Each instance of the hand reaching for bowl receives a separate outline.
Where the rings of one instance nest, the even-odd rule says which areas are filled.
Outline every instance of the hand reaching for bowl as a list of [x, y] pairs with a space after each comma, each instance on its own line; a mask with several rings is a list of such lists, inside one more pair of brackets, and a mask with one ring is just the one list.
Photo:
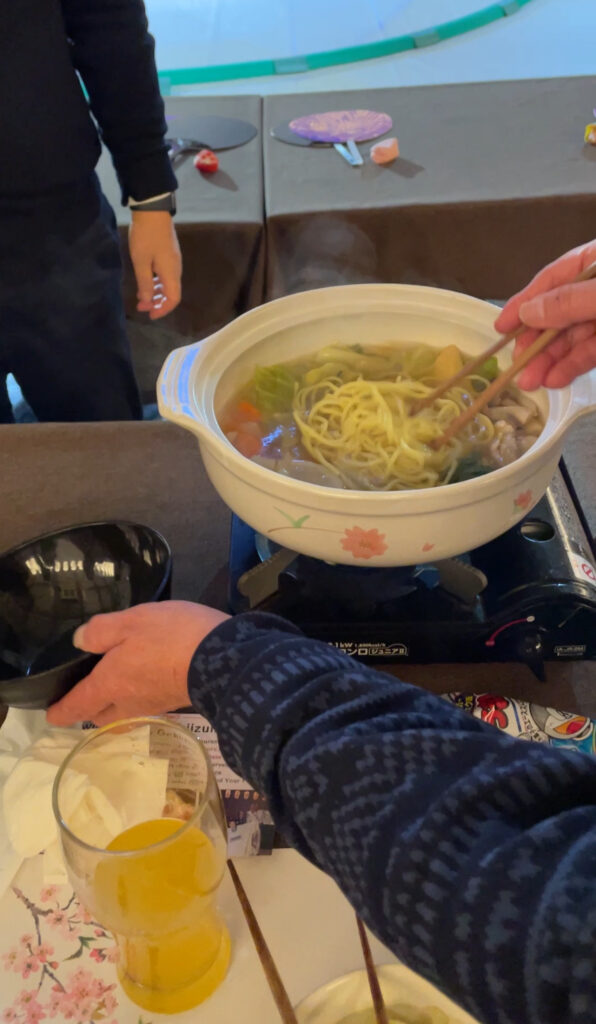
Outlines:
[[532, 390], [541, 386], [560, 388], [569, 384], [577, 377], [596, 367], [596, 279], [574, 284], [572, 279], [596, 260], [596, 240], [567, 253], [547, 266], [521, 291], [510, 299], [495, 322], [496, 329], [502, 333], [507, 333], [526, 323], [528, 328], [516, 342], [516, 353], [528, 347], [543, 329], [559, 327], [563, 331], [547, 349], [530, 362], [520, 375], [518, 383], [523, 390]]
[[229, 616], [208, 607], [182, 601], [169, 601], [161, 603], [140, 605], [124, 611], [95, 616], [77, 631], [73, 640], [75, 646], [88, 652], [104, 655], [92, 672], [47, 712], [47, 721], [54, 726], [68, 726], [81, 721], [91, 721], [100, 727], [119, 719], [145, 715], [155, 715], [189, 706], [187, 678], [191, 660], [197, 648], [206, 635]]

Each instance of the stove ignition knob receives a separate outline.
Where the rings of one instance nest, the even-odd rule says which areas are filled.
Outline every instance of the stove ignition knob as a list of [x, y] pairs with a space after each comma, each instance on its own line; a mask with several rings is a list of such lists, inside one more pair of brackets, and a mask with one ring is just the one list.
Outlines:
[[541, 682], [546, 682], [546, 676], [544, 662], [544, 647], [541, 633], [536, 630], [522, 634], [517, 646], [517, 653], [521, 660], [527, 664]]

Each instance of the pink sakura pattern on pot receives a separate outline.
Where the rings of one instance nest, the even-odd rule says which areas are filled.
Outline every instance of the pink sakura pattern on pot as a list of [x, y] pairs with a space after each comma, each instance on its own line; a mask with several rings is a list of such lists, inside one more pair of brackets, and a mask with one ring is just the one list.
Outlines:
[[[0, 972], [11, 975], [18, 974], [23, 980], [23, 988], [13, 998], [11, 1004], [2, 1006], [0, 1017], [1, 1024], [37, 1024], [54, 1021], [67, 1021], [71, 1024], [119, 1024], [119, 994], [115, 971], [113, 981], [106, 981], [97, 975], [97, 964], [116, 964], [118, 951], [111, 937], [66, 887], [46, 886], [41, 889], [38, 903], [31, 899], [16, 885], [10, 890], [31, 916], [32, 930], [22, 934], [11, 948], [0, 955]], [[55, 953], [58, 943], [67, 943], [68, 956]], [[139, 1016], [137, 1024], [152, 1024]], [[0, 979], [0, 993], [7, 988]]]
[[530, 507], [533, 499], [533, 491], [529, 489], [519, 493], [514, 500], [514, 505], [515, 509], [525, 511]]
[[346, 529], [344, 534], [340, 542], [343, 549], [351, 553], [355, 559], [369, 559], [377, 555], [381, 555], [387, 550], [388, 546], [385, 542], [385, 534], [381, 534], [376, 528], [368, 530], [365, 530], [355, 525], [354, 527]]
[[[344, 551], [350, 552], [355, 559], [367, 559], [384, 554], [388, 547], [385, 534], [379, 532], [376, 528], [368, 530], [356, 525], [350, 528], [346, 528], [340, 536], [340, 544]], [[307, 514], [296, 518], [282, 509], [274, 509], [286, 520], [288, 525], [271, 528], [267, 531], [269, 535], [288, 529], [299, 529], [305, 532], [310, 530], [338, 535], [340, 531], [322, 527], [317, 527], [310, 524], [306, 525], [311, 516]]]

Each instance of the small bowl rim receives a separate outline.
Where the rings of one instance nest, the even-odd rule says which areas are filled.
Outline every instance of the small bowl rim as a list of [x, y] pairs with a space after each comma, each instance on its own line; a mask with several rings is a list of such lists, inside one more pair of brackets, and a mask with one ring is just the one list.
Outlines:
[[[398, 960], [385, 960], [374, 965], [383, 990], [395, 986], [398, 991], [405, 981], [408, 985], [421, 985], [424, 990], [428, 987], [435, 990], [428, 993], [427, 998], [436, 1000], [445, 1014], [449, 1011], [443, 1007], [445, 1001], [453, 1005], [449, 1007], [450, 1024], [463, 1024], [463, 1019], [468, 1024], [481, 1024], [467, 1010], [408, 965]], [[327, 1000], [339, 989], [351, 982], [362, 981], [362, 988], [365, 993], [369, 992], [366, 968], [356, 967], [328, 980], [300, 999], [293, 1007], [300, 1023], [304, 1021], [306, 1012], [310, 1018], [313, 1012], [321, 1009], [320, 1003], [321, 999]], [[416, 1009], [424, 1009], [421, 1005], [410, 1004]], [[407, 994], [402, 1001], [408, 1002], [411, 997]], [[384, 995], [387, 1000], [387, 994], [385, 990]]]
[[[164, 547], [167, 557], [167, 569], [156, 591], [152, 601], [157, 601], [165, 588], [171, 575], [172, 565], [172, 552], [169, 544], [161, 532], [150, 526], [131, 520], [96, 520], [49, 531], [4, 551], [0, 551], [0, 562], [6, 557], [16, 554], [26, 548], [50, 537], [56, 537], [77, 530], [100, 526], [128, 526], [150, 531], [160, 540]], [[11, 679], [2, 680], [0, 685], [6, 694], [5, 688], [35, 681], [40, 684], [46, 681], [46, 677], [52, 676], [57, 670], [65, 670], [81, 664], [83, 662], [96, 660], [100, 657], [90, 652], [81, 651], [79, 655], [54, 667], [26, 676], [17, 676]], [[6, 704], [3, 699], [0, 704]]]
[[[79, 665], [87, 661], [97, 660], [101, 657], [90, 652], [81, 651], [77, 656], [52, 668], [46, 669], [41, 672], [25, 676], [18, 676], [13, 678], [0, 681], [0, 689], [6, 694], [5, 688], [15, 685], [33, 681], [39, 684], [47, 682], [46, 677], [50, 677], [58, 670], [63, 671]], [[7, 702], [0, 698], [0, 705]]]
[[134, 520], [120, 519], [105, 519], [88, 521], [47, 531], [8, 549], [0, 550], [0, 561], [7, 556], [17, 553], [27, 547], [43, 540], [77, 530], [103, 526], [125, 526], [148, 530], [156, 535], [163, 544], [167, 552], [169, 562], [172, 557], [171, 548], [162, 533], [155, 528]]

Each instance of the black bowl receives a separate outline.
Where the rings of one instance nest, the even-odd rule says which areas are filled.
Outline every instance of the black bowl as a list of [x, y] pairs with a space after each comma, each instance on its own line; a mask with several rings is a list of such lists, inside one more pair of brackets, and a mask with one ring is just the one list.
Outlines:
[[16, 707], [33, 709], [46, 708], [59, 699], [91, 670], [99, 658], [81, 652], [72, 646], [71, 640], [75, 629], [95, 614], [122, 610], [141, 603], [169, 598], [171, 577], [171, 553], [167, 543], [156, 531], [138, 524], [123, 522], [102, 522], [71, 527], [30, 541], [0, 556], [0, 703]]

